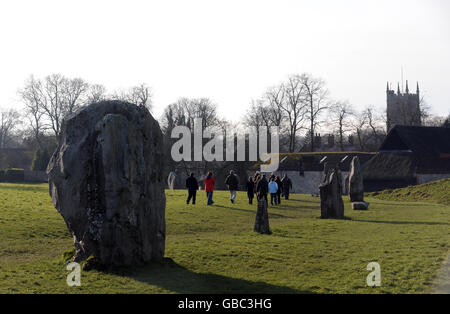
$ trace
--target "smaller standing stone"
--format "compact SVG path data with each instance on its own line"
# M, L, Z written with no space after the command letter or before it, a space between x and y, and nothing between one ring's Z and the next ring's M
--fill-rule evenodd
M264 199L260 199L262 200L258 200L258 204L256 217L255 222L254 231L263 234L271 234L271 233L269 225L269 220L267 206L267 201Z
M344 219L344 206L342 198L342 190L339 181L339 175L338 170L332 169L327 173L327 176L324 182L319 186L321 202L321 218L327 219L331 218L338 219Z
M351 203L352 201L352 208L356 210L367 210L369 204L364 201L364 193L363 178L361 172L359 159L356 155L352 160L350 170L348 187L350 198Z
M176 173L172 171L172 172L169 173L168 178L168 185L169 189L174 190L175 188Z
M356 156L352 159L351 166L349 177L349 190L350 198L351 202L362 202L363 200L364 187L363 186L363 180L360 169L360 165L359 158Z

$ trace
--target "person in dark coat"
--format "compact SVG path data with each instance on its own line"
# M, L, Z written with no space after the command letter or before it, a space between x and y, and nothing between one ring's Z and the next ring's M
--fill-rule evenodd
M290 199L289 198L289 193L291 188L292 190L292 182L289 177L288 179L287 173L283 178L281 182L282 182L283 192L286 200Z
M274 173L271 173L271 175L268 180L270 183L271 180L275 180L276 176L275 177Z
M249 200L249 204L253 204L252 203L254 197L255 191L255 183L253 177L250 176L246 184L248 198Z
M257 193L258 200L262 200L263 198L266 202L268 201L267 197L268 189L268 182L264 173L261 178L257 183L256 191Z
M191 199L192 199L192 204L195 205L196 199L196 193L199 188L198 182L196 178L194 177L194 173L191 173L189 177L186 180L186 187L188 190L188 197L186 202L188 205Z
M281 203L281 196L283 189L282 183L280 177L278 176L276 176L274 181L277 183L278 187L277 194L276 192L277 200L277 204L280 205Z
M233 204L236 198L236 195L238 188L239 181L237 176L234 174L233 170L230 170L230 174L227 177L225 181L226 186L227 185L230 192L230 200Z

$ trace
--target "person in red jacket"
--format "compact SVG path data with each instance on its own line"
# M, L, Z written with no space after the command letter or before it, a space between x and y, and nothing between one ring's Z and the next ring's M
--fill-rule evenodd
M205 185L205 190L207 197L207 205L211 205L214 203L212 199L213 195L214 185L216 181L213 177L212 174L212 172L208 172L206 177L204 181Z

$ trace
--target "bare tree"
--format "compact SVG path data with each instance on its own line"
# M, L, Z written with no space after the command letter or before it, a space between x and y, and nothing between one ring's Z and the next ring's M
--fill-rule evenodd
M255 127L259 130L259 126L264 125L265 109L265 107L263 101L258 99L256 100L252 100L251 103L250 107L246 112L244 120L245 125Z
M367 125L368 121L367 117L364 111L362 112L355 113L352 125L355 131L357 137L359 148L359 150L364 151L365 151L366 144L368 137L366 134Z
M244 124L248 126L256 128L257 137L259 138L260 133L260 129L262 126L267 127L268 132L270 132L270 126L280 126L281 122L281 112L276 109L273 105L267 103L261 99L256 100L252 100L250 108L247 111L244 120Z
M106 99L106 89L103 85L99 84L94 84L90 86L87 93L87 102L88 104L93 103L95 103Z
M380 145L386 135L386 123L387 119L386 112L383 112L372 106L369 106L364 109L363 114L366 118L368 127L369 128L373 143L376 147Z
M139 84L139 85L132 87L127 91L116 92L112 94L111 98L124 101L129 102L136 105L146 107L150 112L152 109L152 95L151 88L144 83Z
M63 78L63 89L62 93L63 101L63 113L64 117L68 115L73 113L83 106L87 105L87 94L89 90L89 84L82 79L78 78L73 79Z
M217 112L217 106L209 98L199 98L195 99L185 98L180 98L174 103L167 106L164 111L161 121L161 123L164 133L170 133L173 127L181 125L190 127L193 127L194 119L198 118L202 118L202 128L204 129L209 126L219 126L224 125L225 122L218 117Z
M446 127L449 128L450 126L450 115L449 115L442 125L442 127Z
M284 103L286 99L286 92L284 87L282 84L272 88L267 91L264 96L267 104L264 109L265 118L267 127L272 126L277 126L281 127L282 123L285 118L285 111L283 108Z
M18 93L22 101L25 105L23 115L29 122L33 136L37 143L40 149L43 149L43 144L41 138L47 128L47 126L44 121L44 115L43 104L45 96L43 90L41 81L37 80L31 75L30 77L26 82L24 88L20 89Z
M197 98L193 99L189 98L180 98L174 103L168 106L165 110L161 122L165 137L165 150L169 151L171 144L175 140L171 139L171 132L174 127L181 125L189 127L193 133L194 119L198 118L202 118L202 130L210 126L216 126L224 130L228 126L227 122L219 118L217 114L217 106L209 98ZM211 162L205 161L193 161L189 162L183 161L180 166L186 174L194 169L197 171L205 172L211 164ZM178 166L171 163L171 167L175 168ZM207 138L202 140L206 142Z
M186 117L184 108L178 103L174 103L167 106L164 111L161 121L161 124L163 131L164 134L168 134L170 137L170 134L173 128L177 126L186 126Z
M179 100L182 105L185 109L187 119L188 127L192 126L195 118L202 118L202 127L203 129L210 126L217 126L219 121L217 113L217 105L213 103L210 99L206 98L201 98L189 99L183 98Z
M152 98L151 100L152 94L151 89L146 84L142 83L137 86L133 87L130 92L130 99L131 99L133 103L137 104L138 106L142 106L147 108L150 112L152 109Z
M352 125L350 118L354 116L354 111L351 105L347 102L336 102L330 106L329 114L332 122L335 126L338 137L338 141L341 151L344 151L344 136L347 132L351 131Z
M309 123L310 149L314 153L314 136L316 127L320 124L319 118L322 113L328 108L328 104L326 102L328 95L328 91L325 87L325 82L319 78L315 78L308 74L302 74L300 77L301 82L305 94L306 112L306 116Z
M425 126L436 127L440 127L444 125L446 121L446 118L442 116L430 115L432 114L430 114L427 119L423 121L423 125Z
M82 107L86 105L86 97L89 86L90 85L83 80L78 78L74 79L69 79L60 74L53 74L46 77L42 85L43 87L43 95L46 95L42 99L42 108L47 118L49 119L51 127L56 137L59 138L63 119L68 115L73 113Z
M42 108L44 111L46 116L50 121L52 130L58 139L60 135L61 126L64 115L63 113L64 107L64 98L62 94L64 90L64 86L63 88L65 78L59 74L53 74L48 76L44 79L43 88L43 94L46 96L42 98Z
M21 123L20 119L20 115L16 110L10 109L8 110L1 110L0 113L0 148L5 148L6 146L12 131L17 125Z
M320 124L319 116L327 109L326 99L329 92L325 89L325 84L321 79L315 78L308 74L296 74L290 76L283 82L268 89L264 94L262 98L252 102L251 108L247 112L245 120L247 125L279 126L281 135L287 140L288 151L293 153L296 149L299 136L302 129L309 129L309 134L313 138L315 128ZM314 151L314 142L311 140L311 150ZM305 126L309 121L309 127Z
M70 79L60 74L53 74L46 77L42 80L36 79L32 76L25 82L25 86L19 90L19 94L25 106L25 113L37 140L42 133L47 129L52 130L56 137L59 138L63 119L87 104L89 100L90 85L81 78Z
M287 82L269 90L269 93L274 100L277 99L286 116L289 139L289 152L294 152L296 148L297 138L298 132L303 126L307 112L307 107L305 101L304 85L303 85L301 76L297 75L294 75L288 78Z

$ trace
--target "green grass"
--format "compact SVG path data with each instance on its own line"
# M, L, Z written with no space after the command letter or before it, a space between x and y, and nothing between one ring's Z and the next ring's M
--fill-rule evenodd
M409 201L428 202L447 205L450 205L450 179L445 179L439 181L431 182L426 184L391 190L387 190L379 192L375 192L368 194L375 197L378 199L388 200Z
M245 193L238 193L238 202L233 205L228 201L228 192L215 192L215 206L205 206L205 194L200 192L197 206L185 205L185 191L166 191L168 202L166 211L167 225L166 258L165 263L125 269L82 272L81 287L67 287L66 282L67 271L61 257L62 253L73 248L72 240L62 219L51 203L46 185L26 185L0 184L0 293L255 293L421 293L429 291L450 247L450 207L437 204L396 202L369 198L370 211L352 211L345 198L347 220L320 220L319 199L305 195L292 195L292 199L275 208L269 207L272 235L260 235L253 232L256 208L247 204ZM374 261L381 265L382 287L366 288L367 264Z

